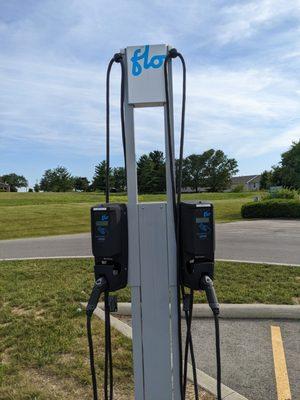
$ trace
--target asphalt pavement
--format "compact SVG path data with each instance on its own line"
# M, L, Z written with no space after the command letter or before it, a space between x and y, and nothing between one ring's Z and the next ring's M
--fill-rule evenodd
M239 260L257 262L264 262L290 264L300 265L300 220L253 220L251 221L243 221L219 224L216 225L216 258L227 260ZM91 256L90 233L84 233L82 234L52 236L37 238L6 240L0 241L0 259L40 257L80 257Z
M280 326L285 355L292 400L300 399L300 321L266 320L220 320L222 372L222 382L237 392L243 395L250 400L274 400L282 398L277 395L271 336L271 326ZM192 327L194 346L198 368L216 379L214 324L213 319L194 319Z
M272 319L220 319L221 352L222 372L222 383L233 390L250 400L300 400L300 321ZM215 337L214 322L212 318L193 319L192 328L192 334L197 368L216 379ZM271 336L271 326L280 327L286 363L291 399L282 397L282 393L277 394L277 389L273 356L273 348ZM131 317L126 317L125 321L131 326ZM282 373L282 365L278 365L279 373ZM183 334L183 342L185 339L185 334ZM183 332L185 326L183 322Z
M220 224L217 225L216 244L216 256L220 259L230 259L256 261L293 264L300 265L300 220L249 220L236 222Z

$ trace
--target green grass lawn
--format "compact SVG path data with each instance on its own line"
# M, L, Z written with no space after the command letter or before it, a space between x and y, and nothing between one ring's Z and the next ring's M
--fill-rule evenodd
M74 260L57 260L14 262L0 262L0 400L90 400L92 396L86 332L85 314L80 305L80 301L87 301L93 282L92 263L88 260ZM112 329L112 338L115 386L115 400L133 400L132 354L131 341ZM94 340L99 389L103 386L103 347L104 329L103 322L94 317L93 324ZM202 393L201 400L212 400L213 396ZM121 296L128 298L128 291Z
M90 208L91 206L104 201L104 195L97 193L0 193L0 240L5 239L51 235L65 234L87 232L90 228ZM240 211L243 204L251 200L258 193L254 192L249 193L213 193L191 194L184 194L182 199L189 200L198 199L211 201L215 204L216 222L228 222L241 219ZM167 197L162 194L156 195L140 195L138 199L142 202L157 201L164 201ZM126 195L111 195L111 201L116 202L126 202Z
M0 263L0 400L73 400L78 399L85 400L92 399L84 312L79 303L87 300L93 283L93 264L92 259L5 261ZM292 304L295 298L299 298L299 283L300 269L293 267L268 266L252 264L235 264L227 262L218 262L216 266L216 277L215 284L220 302L235 303L263 303ZM116 400L132 399L133 384L132 379L132 357L131 342L114 330L112 331L116 389ZM95 318L93 324L98 377L101 387L103 367L103 323ZM130 292L128 288L118 293L119 301L130 301ZM203 297L197 296L195 301L203 301ZM207 400L212 397L204 396Z
M93 279L89 263L85 261L76 263L67 260L58 262L0 263L0 355L0 399L11 400L59 400L63 399L70 400L80 399L87 400L92 398L84 313L80 308L80 302L87 299ZM133 387L132 369L131 342L113 329L113 346L117 399L130 399ZM95 318L93 325L99 386L103 381L102 377L103 367L103 342L98 339L103 337L104 330L102 322Z

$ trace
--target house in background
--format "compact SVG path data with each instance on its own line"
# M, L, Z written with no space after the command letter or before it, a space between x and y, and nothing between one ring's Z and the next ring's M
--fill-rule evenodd
M0 181L0 191L10 192L10 185L6 183Z
M260 181L261 175L249 175L245 176L241 176L233 177L231 181L231 190L238 186L243 185L245 191L253 191L260 190Z

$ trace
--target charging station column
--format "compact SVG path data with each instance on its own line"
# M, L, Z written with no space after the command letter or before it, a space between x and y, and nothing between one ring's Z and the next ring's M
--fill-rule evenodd
M164 73L164 62L168 47L164 45L126 47L125 51L126 60L125 99L125 124L128 204L129 276L132 299L132 317L135 400L180 400L179 379L178 324L177 305L177 287L176 246L171 189L170 164L168 149ZM135 144L134 119L134 107L152 107L154 106L164 107L167 178L167 202L157 203L138 203L138 195ZM170 107L172 112L172 86L170 81ZM171 78L171 66L168 74Z

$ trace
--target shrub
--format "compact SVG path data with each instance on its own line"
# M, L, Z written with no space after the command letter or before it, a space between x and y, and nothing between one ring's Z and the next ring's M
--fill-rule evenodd
M241 213L243 218L300 218L300 201L294 200L275 199L271 200L263 200L265 201L247 203L242 206Z
M240 193L244 191L244 185L242 184L240 184L236 186L230 191L233 193Z
M286 189L288 188L284 188L273 192L270 192L263 196L264 201L265 200L270 199L299 199L299 194L296 190Z

